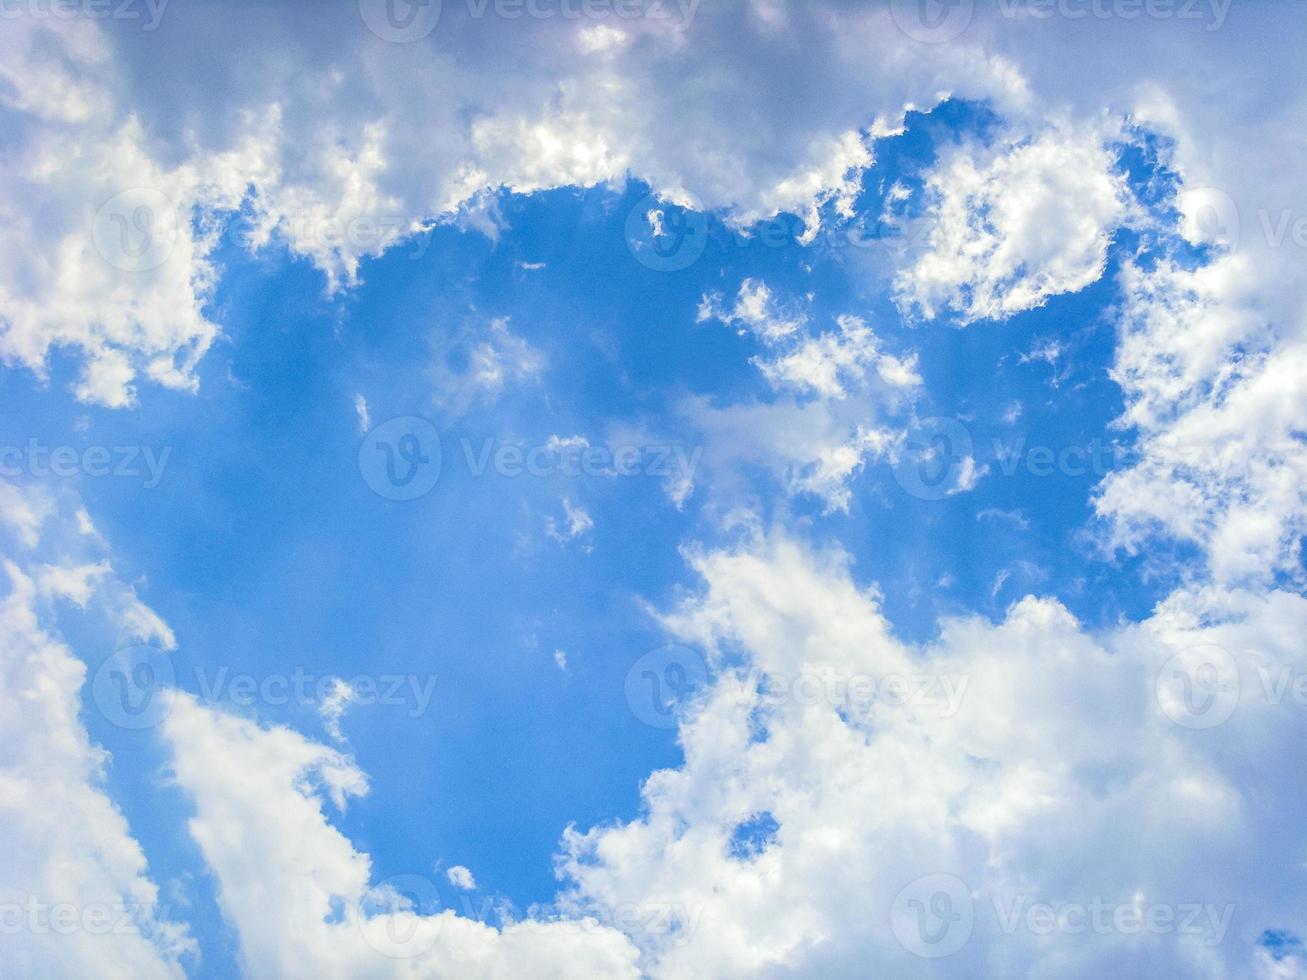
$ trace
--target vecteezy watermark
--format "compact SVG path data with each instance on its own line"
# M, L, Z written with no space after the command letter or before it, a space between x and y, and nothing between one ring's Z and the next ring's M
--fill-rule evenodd
M1058 902L1032 901L1029 896L1019 894L1007 896L993 895L992 902L1000 931L1007 936L1023 931L1035 936L1065 935L1178 936L1196 938L1209 947L1219 945L1224 939L1235 910L1234 904L1147 902L1143 901L1113 902L1095 895L1086 902L1074 901Z
M437 941L442 923L441 912L454 912L459 918L500 930L511 928L515 934L542 932L554 937L593 934L615 929L626 934L659 937L664 944L684 947L698 930L705 906L666 901L625 902L612 904L589 902L575 908L544 910L537 908L529 917L520 917L498 895L471 895L466 890L443 901L437 883L423 874L400 874L389 877L368 891L358 923L366 942L381 955L394 959L414 958L423 954Z
M1144 450L1097 437L1054 445L1029 442L1024 435L1009 439L993 438L980 447L965 424L958 418L938 416L914 421L890 458L896 482L912 496L925 500L938 500L969 489L983 477L1100 478L1142 460ZM1175 465L1196 469L1225 470L1259 455L1232 441L1224 445L1170 446L1166 452Z
M439 227L439 223L387 211L334 213L306 208L266 215L244 210L237 213L211 217L204 227L205 240L217 246L228 245L255 252L274 241L283 242L292 251L302 254L336 251L353 254L381 254L406 241L410 242L406 257L417 261L426 254Z
M359 926L365 942L379 954L392 959L408 959L422 955L434 945L439 936L442 922L439 892L431 879L415 874L400 874L389 877L369 891Z
M1227 649L1206 642L1179 651L1166 662L1156 678L1155 695L1160 712L1178 726L1198 730L1214 728L1230 720L1242 704L1276 707L1286 706L1307 707L1307 672L1285 664L1273 666L1258 662L1247 677L1241 675L1238 661Z
M530 478L626 478L638 476L692 481L702 457L704 447L670 444L591 445L584 437L554 437L535 445L501 441L494 437L474 438L459 437L457 453L451 453L448 461L460 463L471 477ZM419 417L404 416L379 425L363 439L357 459L363 480L378 494L392 500L413 500L430 492L439 480L445 460L440 436L430 422Z
M140 479L145 489L155 489L161 484L173 447L129 446L47 446L32 438L24 445L0 445L0 477L17 477L25 475L43 478L52 476L65 479L83 475L94 478Z
M265 214L244 210L234 213L205 212L196 226L207 247L235 246L253 253L275 241L297 254L339 253L378 255L408 241L407 257L420 260L427 252L439 227L438 223L387 211L331 213L317 210L294 210ZM92 242L103 259L121 272L140 273L160 267L171 255L188 216L163 191L152 187L134 187L116 193L99 207L92 225Z
M1219 30L1224 24L1234 0L997 0L999 14L1006 18L1028 17L1037 19L1098 20L1117 20L1132 21L1141 19L1191 22L1200 23L1209 31Z
M998 16L1008 19L1027 18L1045 20L1055 18L1074 21L1087 19L1133 21L1141 19L1200 23L1209 31L1218 30L1224 25L1234 0L996 0ZM889 8L892 21L903 34L916 41L929 44L947 43L958 39L970 26L976 14L975 0L890 0Z
M70 935L78 932L96 936L140 934L140 922L166 915L166 908L128 902L98 903L52 902L30 894L23 902L0 902L0 935L14 935L24 933L35 935Z
M971 23L974 13L974 0L890 0L889 8L892 21L903 34L915 41L930 44L946 43L959 37Z
M614 22L643 20L671 24L682 30L691 26L701 0L459 0L459 4L466 7L465 15L475 20L491 17L505 20L534 19L588 20L610 25ZM452 0L359 0L360 14L368 29L385 41L396 43L411 43L429 36L439 23L445 3L454 4Z
M707 663L699 652L689 647L673 644L654 649L644 654L631 665L625 678L624 691L628 706L639 720L655 728L672 729L676 728L699 692L706 686L708 675Z
M708 244L709 228L707 215L700 208L670 203L649 194L634 205L627 215L624 232L628 249L635 259L649 269L660 272L681 271L694 264L703 254Z
M1238 664L1229 652L1214 644L1200 644L1180 651L1168 660L1156 679L1155 692L1158 705L1164 715L1177 724L1189 729L1205 729L1215 727L1227 721L1239 705L1241 694L1241 684Z
M803 706L825 705L834 708L864 712L876 706L916 709L920 711L936 713L943 718L953 718L960 709L970 682L970 675L938 672L869 674L840 671L805 671L791 674L765 673L755 668L747 672L728 673L724 682L736 690L738 703L748 706L760 701L763 707L774 707L787 703Z
M375 428L364 438L358 453L358 465L364 481L378 494L391 500L408 501L424 496L434 488L440 476L442 465L442 449L439 434L431 423L419 417L406 416L390 420Z
M1136 897L1129 901L1112 901L1096 894L1087 900L1045 901L1023 894L992 894L986 903L963 879L951 873L932 873L916 878L901 889L891 903L889 914L891 930L902 947L914 955L932 960L957 954L972 938L983 911L985 924L992 922L997 936L1010 936L1022 931L1039 938L1055 935L1177 936L1197 939L1209 947L1221 944L1227 933L1236 907L1231 903L1145 901Z
M958 419L938 416L916 421L909 429L893 460L893 473L898 484L911 495L923 500L939 500L970 488L968 484L974 481L975 463L971 434Z
M903 257L907 252L931 250L938 220L930 214L906 218L861 218L851 221L824 220L815 226L800 216L781 213L746 226L712 225L702 207L677 205L648 194L629 210L624 229L627 248L638 262L654 271L675 272L690 267L706 253L707 245L740 251L752 248L778 249L801 248L837 252L851 249L866 252L879 250L891 257Z
M342 688L348 691L349 705L396 707L404 708L411 719L423 715L430 705L437 679L432 674L360 673L344 679L332 674L314 674L297 665L290 673L252 674L232 671L226 666L209 669L196 665L190 672L189 688L205 704L249 708L259 705L278 707L293 705L318 709ZM114 652L100 664L91 680L91 697L100 714L114 725L127 729L146 729L160 724L171 712L179 686L177 670L169 653L148 645L131 645Z
M11 20L27 17L37 21L86 19L91 20L141 21L143 32L153 32L160 24L169 0L0 0L0 19Z
M1177 205L1183 214L1182 232L1189 240L1218 246L1227 249L1236 247L1243 240L1260 241L1269 248L1276 250L1289 246L1307 250L1307 210L1291 208L1273 210L1262 207L1255 212L1255 222L1244 221L1244 214L1231 196L1220 188L1206 187L1183 188L1178 195Z
M974 927L975 907L971 890L961 878L948 873L935 873L922 876L911 881L898 892L892 902L890 912L891 931L904 949L919 957L933 959L948 957L958 952L969 941Z
M177 238L180 221L177 207L166 194L152 187L136 187L121 191L105 202L97 211L92 226L92 238L95 248L104 260L122 272L140 273L155 269L167 261L173 250Z

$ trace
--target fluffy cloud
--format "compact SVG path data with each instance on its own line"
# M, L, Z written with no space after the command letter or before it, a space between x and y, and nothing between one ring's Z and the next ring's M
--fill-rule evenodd
M284 728L261 728L254 722L202 706L186 694L178 696L162 728L172 752L177 782L193 799L197 813L188 826L218 882L222 913L238 930L242 967L249 976L290 979L312 972L357 978L382 977L635 977L635 950L622 934L593 920L553 921L527 918L499 929L440 908L439 890L432 878L412 873L372 884L370 862L326 818L327 799L340 810L349 798L367 791L367 780L347 756Z
M1053 295L1078 291L1102 276L1112 231L1126 211L1126 192L1102 133L1054 130L982 147L970 143L948 149L925 179L926 212L914 221L925 226L924 234L913 232L925 252L895 280L896 298L902 307L930 319L949 308L957 311L962 322L1002 318L1040 305Z
M160 29L143 32L138 21L17 17L6 21L0 102L12 122L0 149L11 177L0 200L0 255L10 272L0 290L0 357L42 373L53 350L73 350L85 366L76 394L85 401L128 406L140 377L181 389L195 386L195 367L221 328L209 306L217 273L211 257L223 234L254 250L278 243L322 268L330 291L355 282L362 260L504 188L521 193L570 184L593 185L637 175L670 199L693 199L744 224L783 208L815 221L822 202L847 212L859 173L870 163L869 138L895 125L909 105L935 102L947 77L966 80L975 93L1007 100L1014 82L1009 66L974 50L939 50L925 63L882 9L833 20L826 9L781 11L743 2L683 11L678 21L649 17L614 25L562 17L528 20L531 32L512 30L512 22L446 5L434 34L415 44L393 44L369 30L356 4L305 11L291 4L229 9L208 3L170 6ZM692 78L699 95L689 103L665 85L667 77ZM211 56L219 50L241 51L240 67ZM800 115L790 110L799 94L812 106ZM757 63L774 66L765 76L747 77ZM722 35L736 38L731 53L715 44ZM471 60L451 53L461 48L486 55Z
M121 633L120 642L172 643L166 628L114 574L106 559L77 565L42 561L43 554L88 555L100 550L92 532L77 527L51 498L4 484L0 502L0 539L4 545L0 582L0 813L0 914L6 969L20 976L143 978L181 978L180 960L193 946L183 926L169 921L147 869L145 855L104 787L108 753L91 741L79 715L87 670L51 626L59 603L69 600L83 608L93 603Z
M716 492L729 495L739 489L741 466L763 465L777 476L790 494L811 494L823 500L828 511L847 510L852 495L849 484L869 460L889 456L899 436L887 423L911 397L922 381L915 371L915 354L897 356L884 351L881 340L860 316L840 315L833 330L815 330L803 302L775 295L764 281L745 278L732 305L726 305L720 295L705 295L698 311L699 322L716 320L758 340L764 351L751 360L781 397L771 402L751 401L720 407L707 398L690 397L681 409L706 439L705 470Z
M1300 854L1307 843L1294 816L1304 802L1304 787L1280 762L1303 734L1307 713L1265 679L1300 676L1306 663L1293 639L1307 623L1307 603L1300 596L1211 590L1175 594L1143 624L1090 636L1056 600L1030 597L1014 604L999 624L968 617L943 623L939 640L919 650L896 641L878 606L877 595L858 587L841 553L813 553L781 536L757 540L737 551L697 553L703 591L665 617L673 634L709 652L720 672L689 709L680 736L684 766L655 773L643 791L646 812L637 821L567 835L565 869L575 879L574 910L656 897L699 916L693 929L635 936L655 977L742 975L1094 977L1124 973L1191 977L1274 976L1280 967L1258 945L1262 933L1300 920L1307 893L1295 876L1278 875L1279 854ZM938 964L916 955L934 949L908 930L895 902L903 889L927 874L962 884L948 896L956 911L974 910L968 940ZM1176 914L1168 928L1078 926L1075 917L1047 928L1021 913L1044 902L1063 912L1094 904ZM1202 714L1174 713L1168 672L1199 679L1208 661L1234 664L1227 684L1189 692L1227 699L1220 728L1201 728ZM734 843L762 814L773 829L768 838L744 852ZM1178 928L1190 905L1202 906L1201 926ZM927 933L948 920L922 922Z

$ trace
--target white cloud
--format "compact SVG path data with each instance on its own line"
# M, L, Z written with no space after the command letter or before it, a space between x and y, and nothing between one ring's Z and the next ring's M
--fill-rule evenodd
M1080 290L1102 276L1111 234L1127 210L1125 185L1104 142L1112 135L1092 128L1080 133L1057 126L1043 133L984 147L969 143L946 150L926 179L927 212L915 221L925 224L925 253L896 277L895 288L899 306L931 319L948 307L958 311L963 323L986 318L999 319L1043 304L1051 296Z
M770 384L785 397L771 403L749 402L719 408L708 399L688 398L681 408L706 438L705 467L719 494L738 491L739 464L763 464L779 477L790 494L813 494L823 500L828 511L847 510L851 500L850 481L869 461L889 454L898 437L891 426L873 424L877 418L894 415L922 382L915 369L916 354L896 356L881 350L881 340L862 318L850 314L836 317L836 330L816 332L802 302L777 297L761 280L744 279L733 307L725 307L720 296L705 296L698 311L699 322L716 319L758 339L766 352L751 359ZM684 498L691 485L675 488Z
M510 386L528 385L539 379L548 364L545 355L509 329L507 318L495 318L482 329L462 329L448 336L442 334L436 338L436 361L433 369L434 399L438 407L455 416L463 414L475 405L493 405Z
M562 502L563 516L561 521L552 516L546 517L546 534L552 539L564 545L584 536L594 528L594 522L591 516L582 506L574 504L569 498L564 498ZM591 546L587 544L584 549L588 552Z
M148 872L145 855L104 787L109 754L91 741L80 717L87 667L61 639L54 625L59 601L67 598L81 608L92 604L122 636L100 636L105 657L120 643L161 641L154 622L130 588L113 577L107 559L89 560L98 547L55 502L4 484L6 500L0 501L0 522L14 526L23 538L17 555L5 544L0 561L0 803L0 904L4 912L4 967L16 975L49 977L182 978L181 958L194 948L184 926L170 921ZM84 556L72 564L36 563L32 552ZM47 519L34 525L30 513L45 512Z
M944 621L939 640L921 649L896 640L873 592L857 588L840 553L814 554L781 537L729 551L694 554L705 588L664 619L675 636L710 653L721 671L679 733L685 764L653 774L643 789L644 811L637 820L566 836L574 909L657 899L702 913L692 933L636 935L651 976L926 976L930 965L898 944L889 912L900 889L922 875L947 872L962 879L976 911L974 932L937 975L1101 976L1120 972L1212 977L1259 975L1257 940L1265 929L1292 928L1307 904L1307 892L1295 876L1279 874L1277 855L1299 853L1307 843L1297 818L1305 788L1281 760L1307 729L1302 705L1269 702L1257 678L1307 666L1295 638L1307 624L1307 602L1297 595L1210 591L1178 592L1141 625L1092 636L1055 600L1025 597L997 624L976 617ZM1154 683L1175 653L1205 642L1231 652L1243 679L1241 700L1233 716L1216 732L1184 727L1165 715ZM1205 936L1145 931L1001 928L998 912L1015 902L1088 905L1096 899L1113 906L1148 907L1208 902L1218 915ZM749 858L733 855L730 841L739 825L762 812L776 821L774 841ZM881 681L903 677L905 705ZM933 679L922 694L914 679Z
M824 398L845 398L855 389L861 388L872 370L887 385L898 388L912 388L922 382L915 370L916 355L898 358L880 351L878 338L860 317L845 315L837 319L838 330L807 337L794 348L771 359L759 358L757 363L764 376L777 388L792 388L801 393L811 393Z
M741 334L751 333L765 343L771 344L793 335L804 326L807 318L797 304L778 300L764 281L746 278L742 281L733 306L726 307L720 294L709 294L702 297L697 316L699 323L714 319L735 328Z
M355 395L354 402L355 411L358 421L360 433L366 434L372 429L370 410L366 398L360 393Z
M446 875L450 884L460 890L475 890L477 886L472 872L464 866L452 866L447 871Z
M284 728L262 728L251 721L210 709L182 694L162 726L172 754L177 783L193 798L197 813L188 826L219 886L219 906L239 936L240 958L245 975L277 979L314 973L356 977L384 976L497 978L517 976L635 977L635 951L621 934L596 922L519 921L499 929L443 909L437 883L417 873L382 882L370 882L370 861L326 819L324 796L342 808L347 798L367 792L367 780L348 757ZM267 916L268 902L274 902L279 914Z
M338 742L344 740L340 726L340 721L346 711L357 699L356 691L347 683L339 678L333 678L329 687L319 707L319 712L326 730L331 737Z
M816 401L802 405L788 399L769 404L750 402L718 408L707 397L687 397L678 410L694 426L705 448L694 480L668 487L686 497L696 481L703 480L720 500L737 502L750 497L749 467L762 466L776 478L789 495L810 494L822 500L828 512L847 510L853 498L849 483L871 460L888 459L899 434L890 426L875 424L875 409L862 400Z

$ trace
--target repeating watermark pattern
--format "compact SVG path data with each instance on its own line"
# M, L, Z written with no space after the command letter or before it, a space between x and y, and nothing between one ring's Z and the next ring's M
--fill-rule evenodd
M121 191L105 202L97 211L92 226L92 237L95 248L104 260L122 272L141 273L155 269L168 260L175 246L179 228L177 208L167 195L154 187L137 187Z
M796 215L780 213L742 228L726 224L711 225L707 213L697 206L680 206L649 195L637 202L628 213L624 227L626 244L633 257L644 266L658 272L676 272L690 267L704 256L709 246L740 251L757 247L775 249L799 247L837 252L850 249L866 252L878 249L893 257L931 249L937 221L929 215L906 218L863 218L850 222L826 220L815 226Z
M1201 25L1208 31L1219 30L1226 22L1234 0L996 0L992 7L999 17L1011 20L1020 19L1081 21L1086 20L1134 22L1139 20L1168 21ZM889 7L892 21L903 34L915 41L927 44L941 44L957 40L968 30L976 16L977 8L974 0L890 0Z
M230 214L207 212L202 215L198 230L207 248L235 247L253 253L275 241L298 253L343 252L353 254L380 254L408 241L406 256L417 261L426 255L439 228L438 223L391 212L335 214L298 210L277 214L274 221L246 211ZM170 258L187 217L161 189L143 186L117 192L98 209L92 224L92 242L105 262L125 273L143 273L159 267Z
M0 477L14 478L26 475L41 478L53 477L67 479L83 476L94 478L108 478L140 480L144 489L155 489L161 484L173 450L171 446L112 446L96 445L77 447L64 445L48 446L33 438L23 445L0 445Z
M1271 209L1260 208L1255 211L1255 221L1245 221L1243 213L1233 198L1222 189L1210 187L1183 188L1178 197L1178 206L1185 216L1184 231L1188 238L1229 249L1236 247L1245 240L1258 242L1273 250L1289 247L1307 250L1307 210L1296 208Z
M417 874L399 874L387 878L371 891L368 911L374 913L359 918L359 927L366 942L378 953L392 959L408 959L422 955L434 945L439 936L442 920L440 916L441 904L438 889L430 879Z
M81 19L92 20L138 21L144 32L153 32L159 27L170 0L0 0L0 19L11 20L27 17L37 21L54 20L65 21Z
M359 11L365 25L380 39L394 43L412 43L429 36L436 27L442 12L442 0L359 0Z
M894 897L890 911L890 925L895 938L906 951L923 958L936 959L951 956L963 948L970 939L974 927L975 909L971 891L963 880L952 874L936 873L922 876L908 883Z
M1167 661L1156 677L1155 695L1159 711L1171 721L1185 728L1199 730L1215 728L1230 720L1243 704L1277 708L1287 706L1307 708L1307 671L1287 665L1269 666L1258 662L1246 675L1241 673L1238 661L1228 650L1214 644L1207 643L1192 646L1178 652Z
M632 664L626 675L624 690L627 703L634 715L641 721L655 728L675 729L696 696L707 685L708 671L705 660L698 651L686 646L672 644L652 650L644 654Z
M139 923L156 917L166 919L168 908L129 902L51 902L39 896L29 895L23 902L0 902L0 934L67 935L82 933L96 936L111 935L132 935L141 933Z
M647 21L669 24L683 30L692 24L701 0L458 0L466 17L476 20L491 18L506 20L546 20L593 21L601 23ZM411 43L429 37L441 19L444 6L441 0L359 0L360 14L368 29L383 40L395 43Z
M955 955L972 940L983 911L986 928L992 923L995 938L1025 933L1035 937L1092 935L1103 936L1174 936L1197 940L1210 947L1223 942L1235 913L1234 903L1130 901L1120 902L1093 895L1086 901L1043 901L1024 894L994 894L983 900L962 878L950 873L931 873L915 879L898 891L889 911L891 930L901 946L911 954L931 960Z
M703 456L703 447L672 444L592 445L581 437L561 439L556 436L536 445L500 441L497 437L472 438L464 436L457 441L457 452L451 452L449 459L462 465L473 479L492 474L501 478L594 478L649 477L658 479L692 481ZM413 500L430 492L439 480L443 463L442 439L431 423L419 417L406 416L391 420L373 429L364 439L359 450L359 469L366 483L381 496L395 500Z
M377 494L391 500L406 501L420 498L431 491L439 479L442 466L442 452L440 436L431 423L419 417L407 416L390 420L368 432L359 449L358 464L364 480Z
M1180 651L1167 661L1157 677L1155 691L1159 708L1166 717L1177 724L1189 729L1208 729L1222 724L1232 716L1240 702L1241 686L1238 664L1229 652L1213 644L1202 644Z
M1209 31L1219 30L1225 23L1234 0L997 0L998 13L1005 18L1022 18L1080 20L1111 20L1134 21L1140 20L1175 21L1201 24Z
M735 688L738 704L747 705L760 699L764 707L775 707L787 703L810 707L819 705L865 711L877 706L892 708L908 708L937 714L943 718L955 717L962 705L971 679L969 675L939 672L870 674L833 671L821 672L804 672L788 675L762 672L755 669L746 673L728 674L725 683Z
M893 473L898 484L911 495L923 500L939 500L963 490L967 465L974 467L974 452L970 432L957 418L931 417L916 422L909 428L900 451L893 462Z
M902 33L913 40L929 44L945 43L956 39L964 33L970 24L974 15L974 0L890 0L891 19Z
M625 238L629 252L639 263L652 270L660 272L675 272L689 268L705 253L709 237L708 216L700 209L668 203L650 194L635 204L628 214L625 224Z
M258 675L232 671L226 666L209 669L196 665L190 672L190 689L206 704L250 708L256 706L282 707L290 704L317 710L342 683L349 689L349 705L403 708L411 719L424 715L431 703L437 679L433 674L361 673L348 678L310 673L298 665L289 673L276 672ZM100 714L116 727L136 730L150 728L160 724L170 713L179 687L176 667L170 654L150 645L133 645L114 652L100 664L91 680L91 698Z
M291 211L277 214L275 221L266 220L254 213L244 211L226 216L219 222L212 222L204 228L206 239L216 246L229 245L254 253L272 241L281 241L294 251L307 254L335 251L356 254L381 254L407 240L410 244L405 254L412 260L421 259L428 251L439 227L438 222L405 216L396 212L324 213L317 211Z
M516 916L511 905L494 895L462 892L443 902L437 882L423 874L401 874L390 876L369 891L357 922L367 944L389 959L411 959L425 954L438 939L443 921L441 913L450 912L465 920L501 930L511 926L515 934L546 932L553 936L591 934L616 929L628 935L654 936L671 945L686 946L700 925L705 906L679 902L653 901L608 904L587 902L584 907L569 910L569 914L537 914L524 918Z
M1100 480L1109 474L1144 461L1145 448L1093 437L1081 442L1050 444L1029 441L1024 435L1008 438L992 438L982 443L975 439L967 425L957 417L937 416L913 421L896 450L891 466L896 483L911 496L924 500L940 500L969 489L984 477L1064 478ZM1234 441L1218 445L1167 446L1167 456L1173 466L1218 473L1238 469L1259 458L1273 464L1278 458L1273 451L1254 452Z
M992 901L999 929L1005 936L1024 931L1035 936L1067 935L1178 936L1195 938L1208 946L1218 946L1224 939L1235 910L1234 904L1143 902L1113 902L1096 895L1086 902L1071 901L1054 903L1031 900L1029 896L1019 894L1006 897L994 895Z

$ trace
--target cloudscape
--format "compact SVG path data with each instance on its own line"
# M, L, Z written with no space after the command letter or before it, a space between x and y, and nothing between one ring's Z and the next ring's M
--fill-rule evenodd
M1283 0L0 0L0 976L19 978L432 978L823 978L1307 978L1307 780L1298 770L1307 723L1307 5Z

